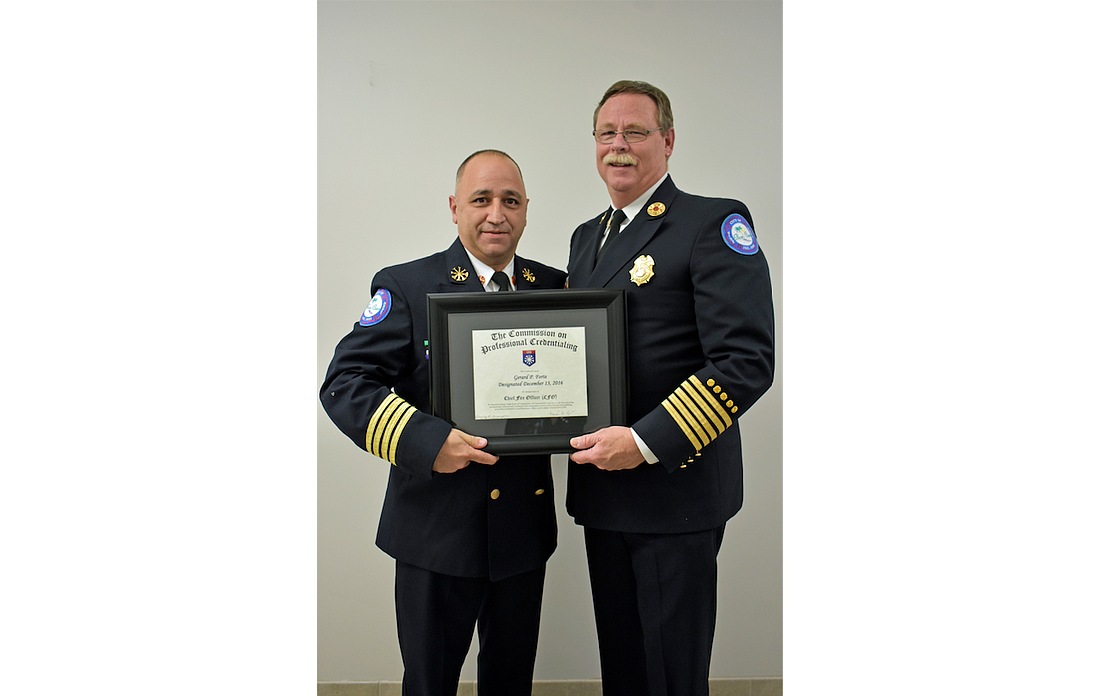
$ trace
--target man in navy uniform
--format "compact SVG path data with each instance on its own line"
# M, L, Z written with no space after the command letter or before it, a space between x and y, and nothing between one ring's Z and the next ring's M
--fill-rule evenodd
M746 205L736 200L694 196L677 189L667 171L675 140L670 102L662 91L646 82L622 81L608 88L593 117L597 169L607 188L612 207L578 227L571 238L568 287L627 288L630 427L610 427L573 439L566 508L584 529L605 696L697 696L707 694L717 601L717 556L726 523L742 506L742 462L738 419L772 384L774 365L774 323L769 270Z
M455 194L448 200L459 238L444 252L379 271L372 282L372 299L359 321L337 347L319 395L329 418L361 448L392 463L376 540L377 546L396 559L396 606L399 642L404 666L403 695L454 695L476 622L479 636L478 694L506 696L531 692L546 562L556 546L556 521L549 455L498 458L484 451L486 439L458 430L429 412L427 293L504 291L564 287L564 272L514 255L526 223L528 201L518 165L504 152L489 150L472 154L457 170Z

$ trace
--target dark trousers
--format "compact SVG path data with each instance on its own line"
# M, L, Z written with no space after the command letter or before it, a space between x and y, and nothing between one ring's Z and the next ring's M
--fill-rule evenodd
M470 647L475 623L479 634L478 673L478 696L514 696L531 693L546 566L494 582L486 578L463 578L435 573L397 561L395 586L398 635L404 667L402 696L455 696L461 669Z
M709 692L709 670L715 628L717 596L717 557L725 527L688 534L634 534L584 528L601 663L603 696L706 696Z

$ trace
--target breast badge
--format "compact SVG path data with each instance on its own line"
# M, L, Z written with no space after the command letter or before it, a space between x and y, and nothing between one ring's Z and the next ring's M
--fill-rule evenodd
M630 272L631 281L638 286L640 286L648 282L654 275L653 269L654 265L654 259L648 255L642 255L635 260L634 265Z

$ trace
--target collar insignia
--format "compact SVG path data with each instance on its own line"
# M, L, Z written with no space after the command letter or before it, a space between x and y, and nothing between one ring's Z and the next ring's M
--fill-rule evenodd
M536 279L535 275L527 268L522 269L522 275L525 280L531 283L535 283Z
M655 202L647 208L647 213L652 217L656 217L661 215L666 211L666 207L663 203L659 202Z
M468 271L460 267L456 267L452 269L450 276L454 281L461 282L465 281L468 277Z

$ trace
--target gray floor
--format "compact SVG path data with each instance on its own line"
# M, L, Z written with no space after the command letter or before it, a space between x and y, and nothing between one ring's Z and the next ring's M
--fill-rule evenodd
M710 683L710 696L782 696L782 678L766 678L762 679L712 679ZM401 682L373 682L371 683L318 683L318 696L401 696ZM601 696L602 692L599 680L591 681L547 681L535 682L531 696ZM464 682L459 685L458 696L476 696L476 684L472 682Z

